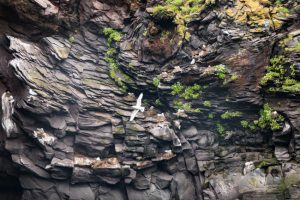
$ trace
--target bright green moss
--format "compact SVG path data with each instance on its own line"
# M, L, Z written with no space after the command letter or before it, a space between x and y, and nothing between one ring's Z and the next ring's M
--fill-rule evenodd
M249 122L245 120L241 120L243 121L240 121L241 126L246 129L248 129L252 131L258 130L257 129L256 125L252 122Z
M204 101L203 104L204 107L211 107L211 102L209 101Z
M214 114L213 113L209 113L208 115L208 119L213 119L214 118Z
M226 132L226 131L224 127L221 123L217 122L219 123L216 123L216 130L219 135L224 136L225 136Z
M285 64L289 61L283 56L274 56L270 61L270 66L267 67L267 72L263 78L261 79L260 83L262 86L275 85L276 87L272 86L267 89L267 91L272 92L284 92L299 93L300 91L300 81L296 80L295 74L295 70L294 65L287 66L287 64Z
M120 42L121 38L122 38L122 34L116 30L115 30L111 28L104 28L103 30L103 34L108 37L108 43L111 44L113 42Z
M152 82L155 87L158 87L160 82L160 79L158 75L157 77L153 78L153 81Z
M123 81L124 80L130 80L130 77L123 73L122 72L119 68L118 66L118 62L116 61L117 51L115 48L111 47L111 44L114 42L118 42L121 40L122 34L117 31L111 28L104 28L103 33L104 35L108 37L107 44L108 48L109 47L105 54L104 60L108 63L109 69L109 75L112 80L119 86L121 91L124 92L128 91L127 90L127 87Z
M181 93L184 89L184 88L180 82L178 82L176 83L171 86L171 91L172 89L171 94L173 95L177 95L181 94Z
M190 86L185 89L183 93L180 94L180 97L182 97L186 100L192 99L196 99L199 98L200 94L201 96L202 90L202 89L200 85L196 84L192 85L194 86Z
M245 120L241 120L243 121L240 121L241 126L244 128L248 128L249 124L249 122Z
M276 72L269 72L265 75L263 75L265 76L261 79L260 84L264 86L265 84L266 86L268 82L276 80L278 77L279 79L281 75L279 74L281 73Z
M174 101L174 107L178 109L182 109L188 112L195 112L197 113L202 111L198 108L194 109L193 109L190 103L184 103L180 101Z
M285 48L285 50L295 52L300 53L300 42L299 42L294 46L295 47Z
M240 117L242 114L241 112L233 112L227 111L221 115L221 118L224 119L228 119Z
M225 79L226 77L227 69L226 71L225 65L221 64L219 65L214 66L215 71L215 75L219 78L221 79Z

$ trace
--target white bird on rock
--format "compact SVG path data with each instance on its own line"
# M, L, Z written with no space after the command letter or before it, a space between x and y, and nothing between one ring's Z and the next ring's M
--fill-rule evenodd
M131 115L130 120L131 121L133 121L135 117L139 111L144 112L145 109L146 108L141 106L142 103L143 93L141 93L138 98L137 101L136 105L131 107L135 108L134 109L134 110Z
M195 64L196 60L194 59L193 58L190 64L192 65Z

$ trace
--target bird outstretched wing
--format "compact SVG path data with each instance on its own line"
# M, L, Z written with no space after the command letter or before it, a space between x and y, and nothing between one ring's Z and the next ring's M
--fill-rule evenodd
M140 110L134 110L131 115L130 120L130 121L134 121L133 120L138 112Z
M141 93L138 98L137 101L136 107L137 105L137 107L141 107L143 95L143 93Z

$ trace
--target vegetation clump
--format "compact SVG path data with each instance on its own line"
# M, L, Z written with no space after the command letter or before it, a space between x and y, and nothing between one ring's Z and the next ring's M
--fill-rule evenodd
M223 80L223 85L226 85L231 82L236 80L237 78L238 80L238 75L234 73L235 74L230 75L229 71L227 70L225 65L221 64L213 66L215 72L214 73L219 79Z
M266 87L267 86L272 86L268 88L269 93L270 92L286 92L299 93L300 91L300 81L296 80L295 74L295 70L294 65L288 65L288 59L281 55L278 56L274 56L270 61L270 64L267 68L267 72L263 77L260 82L261 85Z
M191 86L184 86L179 82L177 82L171 86L171 93L173 96L177 96L185 100L193 100L197 99L201 96L202 92L202 88L200 85L196 84L195 84ZM194 109L192 108L191 103L184 103L181 101L175 101L174 103L174 107L178 109L182 109L186 111L193 112L200 112L200 109L198 108Z
M190 103L184 103L180 101L174 101L174 107L178 109L181 109L188 112L193 112L198 113L202 111L198 108L194 109L194 107L193 109Z
M171 86L171 91L172 89L171 94L173 95L177 95L181 94L181 93L184 89L184 88L180 82L178 82L176 83Z
M202 87L200 85L196 84L195 84L192 86L186 87L183 93L180 94L180 97L182 97L186 100L192 99L196 99L199 98L199 97L202 93Z
M152 84L156 87L158 87L160 82L160 77L158 76L156 77L154 77L152 81Z
M107 43L109 47L111 43L114 42L120 42L121 38L122 38L122 34L116 30L115 30L111 28L104 28L103 30L103 34L108 37Z
M199 98L202 93L202 87L200 86L201 85L195 84L192 86L184 87L179 81L171 86L171 94L175 96L176 95L185 99L186 100L196 99Z
M226 131L223 125L222 124L218 122L217 124L216 122L216 130L219 135L224 136L226 135Z
M236 118L242 116L242 113L240 112L233 112L227 111L221 115L222 120L223 119L227 119Z
M277 113L277 111L273 111L267 102L260 111L260 115L258 120L253 120L255 121L251 122L244 120L240 121L241 126L246 129L251 129L249 130L253 131L257 130L259 128L265 130L269 130L276 131L281 130L283 126L284 118L283 116Z
M193 14L200 14L208 5L216 3L215 2L215 0L162 0L161 3L154 6L152 15L155 17L162 19L171 19L177 26L177 33L183 38L188 40L190 38L190 34L187 31L187 21L192 18Z
M226 71L225 65L221 64L219 65L214 66L216 76L221 79L225 79L226 77L227 69Z
M271 109L271 107L266 103L267 104L264 104L263 108L260 112L260 116L259 119L254 121L254 123L258 125L259 128L264 129L271 129L272 131L276 131L282 129L282 122L284 121L284 117Z
M209 101L204 101L203 104L204 107L211 107L211 102Z
M123 81L124 80L130 80L129 76L128 76L121 71L118 66L118 62L116 61L117 53L117 49L114 47L112 47L113 42L114 43L120 42L122 35L120 32L111 28L104 28L103 30L103 34L108 38L107 41L108 50L106 51L104 59L108 63L109 69L109 75L111 79L113 79L116 84L120 87L121 91L126 92L127 88L127 87Z

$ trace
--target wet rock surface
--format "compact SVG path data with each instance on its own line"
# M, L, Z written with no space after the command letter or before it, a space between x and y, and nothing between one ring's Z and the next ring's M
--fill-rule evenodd
M7 184L0 183L0 199L37 199L108 200L173 199L177 200L244 199L300 199L299 159L300 155L300 105L298 89L273 92L267 89L280 84L269 80L267 87L260 84L272 57L283 54L287 59L295 81L300 79L299 27L300 1L282 1L280 6L269 0L241 1L205 1L205 9L186 20L186 30L190 37L180 35L180 22L158 17L153 14L154 1L80 0L65 1L45 0L23 1L0 0L0 86L1 102L0 159L0 180L7 180ZM129 121L133 108L140 93L144 94L143 104L146 108L144 112L139 112L133 121ZM105 28L111 28L121 33L120 38L113 36L105 34ZM273 109L265 115L261 111L266 103ZM7 189L19 191L14 194L2 192ZM273 121L282 115L282 121Z

